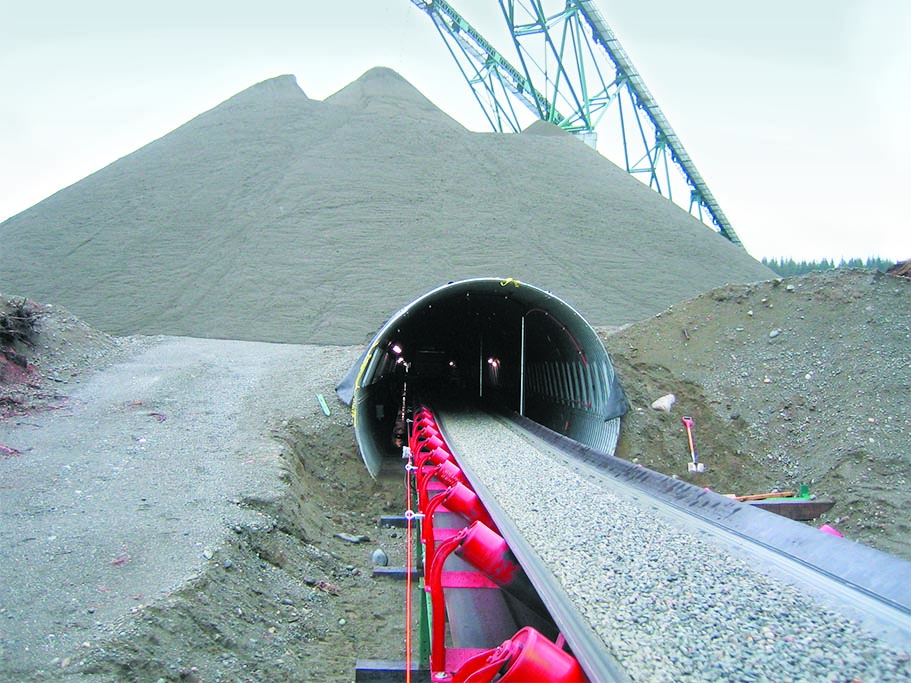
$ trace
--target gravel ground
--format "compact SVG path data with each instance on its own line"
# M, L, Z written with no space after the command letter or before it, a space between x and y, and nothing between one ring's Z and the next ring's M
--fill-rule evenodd
M580 469L572 470L537 448L528 437L503 430L495 421L480 428L474 418L448 414L442 424L459 460L480 478L604 642L634 681L910 681L911 667L907 651L894 649L857 623L829 610L792 586L757 571L708 537L693 534L637 498L606 491Z
M398 511L386 482L370 480L355 447L348 410L333 398L333 384L357 359L362 349L164 337L111 338L86 326L60 308L41 307L40 333L33 349L19 348L36 362L21 373L4 361L0 425L0 548L0 681L203 681L350 681L357 657L400 658L404 618L402 585L372 580L370 553L378 546L401 565L401 538L377 525L380 514ZM337 537L338 532L370 537L370 544L352 544ZM327 397L332 415L323 415L316 394Z

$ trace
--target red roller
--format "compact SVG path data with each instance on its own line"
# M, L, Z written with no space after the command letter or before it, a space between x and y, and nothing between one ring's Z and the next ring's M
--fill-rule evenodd
M549 614L547 609L524 570L523 570L503 537L479 520L470 525L463 541L455 551L458 555L487 575L495 583L542 616Z
M467 519L469 523L477 521L481 521L486 526L491 528L495 526L488 512L474 491L462 483L456 483L450 487L445 498L445 504L448 509Z
M468 483L461 469L457 466L453 460L447 460L437 465L435 476L441 481L450 486L456 483Z
M500 683L525 683L536 682L559 683L586 683L588 679L576 659L532 627L526 627L495 649L480 653L466 660L452 678L452 683L489 683L501 672L501 676L495 679Z
M442 437L438 429L433 426L425 426L413 430L409 445L409 446L413 452L417 452L426 441L432 437L436 437L442 441Z
M434 451L441 449L448 453L449 449L444 440L439 435L433 434L421 441L416 443L417 448L412 448L415 460L418 464L423 463L426 458Z

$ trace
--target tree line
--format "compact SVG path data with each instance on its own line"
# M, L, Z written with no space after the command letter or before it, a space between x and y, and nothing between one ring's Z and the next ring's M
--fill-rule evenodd
M896 264L894 260L883 259L878 257L871 257L864 260L859 258L841 259L837 264L834 260L824 259L820 261L796 261L791 258L782 257L770 259L762 256L761 262L780 276L785 277L797 276L814 271L830 270L837 268L854 268L884 271Z

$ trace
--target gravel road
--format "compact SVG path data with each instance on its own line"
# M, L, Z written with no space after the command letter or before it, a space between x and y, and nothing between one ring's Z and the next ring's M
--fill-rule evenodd
M139 339L137 354L68 388L68 400L56 410L35 413L15 421L0 421L0 444L14 444L21 455L4 461L0 515L0 661L0 677L4 680L53 664L66 665L66 655L100 637L108 624L179 587L200 570L222 538L234 526L254 527L265 519L250 501L263 502L280 496L287 488L281 478L280 444L270 436L270 427L316 405L315 391L330 393L333 378L342 376L356 358L358 349L164 337Z

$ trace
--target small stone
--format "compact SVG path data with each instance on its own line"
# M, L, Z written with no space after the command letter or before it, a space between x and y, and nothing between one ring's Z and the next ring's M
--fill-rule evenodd
M380 548L376 548L373 552L371 556L372 561L375 565L380 566L388 566L388 555Z
M341 618L338 620L338 624L341 626L342 626L346 625L347 621L345 618Z
M779 329L773 329L769 334L769 338L775 338L781 334L781 330Z
M676 398L674 394L667 394L654 401L651 405L652 409L664 411L669 413L676 401Z

